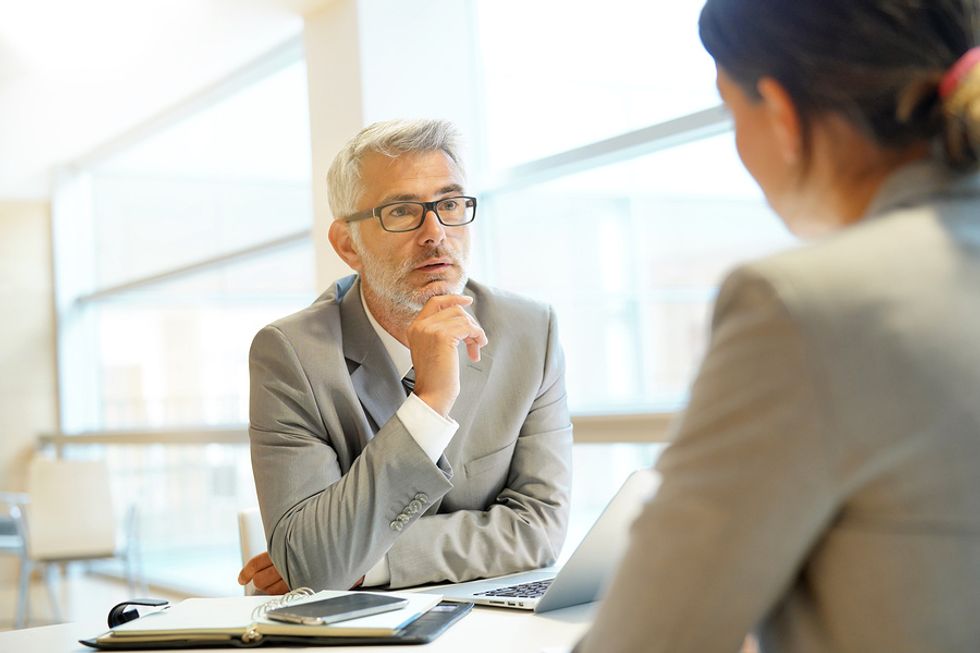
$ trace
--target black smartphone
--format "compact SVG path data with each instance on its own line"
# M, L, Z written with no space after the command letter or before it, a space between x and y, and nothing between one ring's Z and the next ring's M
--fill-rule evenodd
M400 609L408 604L408 599L380 594L360 592L273 609L265 614L270 620L309 625L323 625Z

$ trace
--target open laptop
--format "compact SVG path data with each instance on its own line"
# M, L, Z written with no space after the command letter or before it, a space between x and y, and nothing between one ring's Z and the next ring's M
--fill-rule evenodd
M629 476L559 572L539 571L524 572L496 578L449 585L437 588L447 601L468 602L484 605L531 610L542 612L594 601L598 598L626 550L630 527L643 505L654 493L659 485L659 475L652 470L638 470Z

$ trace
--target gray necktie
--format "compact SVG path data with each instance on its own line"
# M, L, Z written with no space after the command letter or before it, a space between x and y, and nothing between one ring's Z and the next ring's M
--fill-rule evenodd
M406 394L410 394L414 391L415 383L415 375L414 368L411 368L406 374L402 380L402 384L406 390Z

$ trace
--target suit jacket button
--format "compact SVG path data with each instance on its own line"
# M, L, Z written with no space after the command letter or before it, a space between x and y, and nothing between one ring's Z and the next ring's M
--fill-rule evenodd
M413 499L417 500L423 504L428 502L428 496L423 493L417 493Z
M393 530L397 531L401 531L403 527L402 523L398 521L392 521L389 525L389 527Z
M420 509L422 505L421 501L417 499L412 499L407 507L411 514L415 514Z

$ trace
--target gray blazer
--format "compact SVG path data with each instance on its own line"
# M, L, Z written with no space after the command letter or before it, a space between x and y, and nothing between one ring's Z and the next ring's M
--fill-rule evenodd
M396 370L365 314L355 276L341 279L308 308L265 327L255 336L250 353L250 436L253 473L271 558L290 587L347 589L387 553L392 587L492 576L551 564L559 552L566 532L571 468L571 428L564 385L564 361L551 308L470 281L465 292L475 299L471 310L489 337L480 362L472 363L461 348L461 392L450 414L461 425L443 455L434 465L394 414L407 397Z
M633 527L630 549L580 651L736 652L745 634L757 628L762 651L783 653L980 652L980 184L975 177L955 179L933 163L904 168L886 183L864 221L826 240L738 269L724 284L717 301L710 345L674 439L657 464L664 484Z

